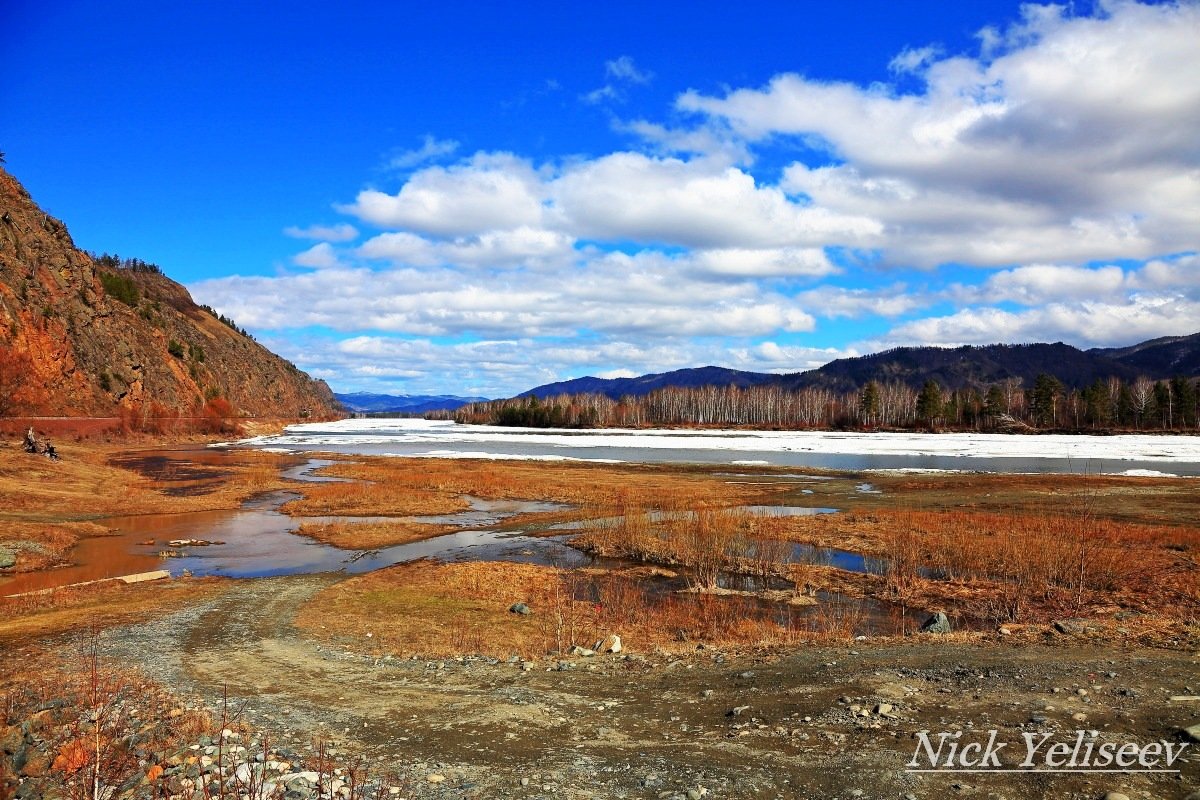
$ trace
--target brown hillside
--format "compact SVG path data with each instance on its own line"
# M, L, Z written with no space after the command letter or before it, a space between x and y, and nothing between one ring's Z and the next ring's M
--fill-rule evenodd
M213 397L223 397L242 415L280 417L325 417L337 414L337 404L329 388L195 304L186 289L148 266L130 269L102 265L75 247L65 225L42 211L19 182L0 167L0 354L15 352L24 376L19 382L19 407L4 409L9 413L60 415L109 415L117 409L144 410L156 405L177 414L194 413Z

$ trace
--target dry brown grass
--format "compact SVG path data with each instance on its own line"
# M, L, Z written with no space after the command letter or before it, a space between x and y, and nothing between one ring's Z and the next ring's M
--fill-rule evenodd
M169 513L237 507L248 498L265 491L284 488L296 488L298 484L279 478L279 468L290 460L278 454L240 450L223 459L219 466L200 467L213 473L204 492L189 496L167 494L164 490L170 488L188 488L190 484L204 481L156 481L110 463L111 459L128 452L120 448L98 444L64 445L59 448L60 460L52 461L43 456L25 454L16 443L0 442L0 520L35 522L55 522L91 520L106 516L148 513Z
M581 549L597 554L683 568L693 589L713 589L722 572L734 572L768 578L785 574L784 564L793 547L781 536L784 518L754 513L744 508L706 508L700 498L683 495L660 502L664 509L647 508L624 499L615 518L601 518L597 509L591 512L592 521L585 523L584 532L572 542Z
M393 567L344 581L319 593L297 615L297 625L312 635L374 652L435 657L477 653L503 659L514 654L527 658L565 652L574 644L589 647L609 633L617 633L629 649L645 651L655 648L679 651L694 650L697 641L720 646L753 646L792 641L809 636L810 628L790 626L746 599L653 592L634 579L605 572L573 572L531 565L506 563L438 563L423 561ZM526 602L535 613L527 617L509 612L511 604Z
M50 635L80 631L93 624L101 628L141 621L153 615L173 611L225 591L229 584L224 579L207 578L125 585L114 581L81 587L59 589L51 593L0 599L0 642L20 642Z
M611 510L631 501L656 508L676 497L686 496L699 507L719 507L754 502L784 492L787 487L737 485L703 471L640 465L542 464L538 462L379 458L368 458L358 462L341 462L320 472L361 482L316 484L305 489L306 499L285 506L285 512L298 515L419 515L448 513L466 508L461 496L471 495L489 499L511 499L558 502Z
M372 550L424 540L459 530L458 526L416 523L404 520L382 522L337 522L303 523L295 533L336 547L353 550Z
M41 570L64 563L67 554L81 538L111 534L111 529L92 522L40 523L16 522L5 522L0 527L0 546L10 550L16 557L16 565L4 574Z
M1159 611L1180 620L1194 619L1200 611L1200 528L1186 526L1131 523L1095 516L1081 503L1072 515L964 510L883 509L783 520L780 535L796 541L860 552L879 557L886 563L886 582L880 596L912 604L948 604L983 618L1002 620L1043 620L1055 615L1094 613L1125 607Z
M883 495L859 494L846 498L850 503L829 503L856 509L894 508L899 497L906 506L931 510L967 510L1057 516L1074 514L1084 508L1093 517L1123 522L1194 526L1200 510L1194 478L1149 478L1112 475L1098 475L941 473L909 475L870 475L865 478L883 490Z

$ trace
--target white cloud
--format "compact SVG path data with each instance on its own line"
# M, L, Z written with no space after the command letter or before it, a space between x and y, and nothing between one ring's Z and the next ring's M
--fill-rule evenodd
M778 134L817 137L841 162L832 166L797 164L788 174L785 189L804 193L814 206L838 214L866 216L882 223L881 249L890 263L1002 265L1034 260L1086 261L1107 258L1144 258L1196 248L1200 203L1200 149L1193 131L1200 129L1200 82L1180 78L1200 73L1200 5L1193 3L1148 5L1124 2L1103 5L1096 17L1063 15L1061 6L1023 6L1024 21L1008 31L987 33L991 54L937 58L932 51L908 50L896 63L899 68L921 68L922 92L902 95L887 87L816 81L793 74L779 75L763 89L736 89L719 98L688 91L678 99L679 109L723 122L749 141L764 141Z
M852 288L833 286L823 286L797 294L795 300L818 316L824 318L859 318L867 316L895 317L932 304L933 300L927 293L912 291L902 284L876 289Z
M615 59L606 62L605 66L606 76L639 84L647 84L653 79L654 74L647 70L640 69L635 63L633 58L628 55L623 55Z
M397 152L388 159L387 168L395 170L406 170L451 155L456 152L460 144L458 141L449 139L443 140L437 139L431 135L425 135L422 144L419 148Z
M1081 301L1114 298L1127 284L1126 273L1118 266L1109 266L1098 268L1052 265L1031 265L996 273L989 277L978 294L982 300L992 303L1009 301L1029 306L1058 301Z
M1089 301L1078 303L1053 303L1017 312L993 308L967 308L950 315L909 322L896 327L885 337L887 345L924 344L950 346L1004 342L1064 341L1079 346L1122 346L1158 336L1195 334L1200 313L1200 301L1182 296L1135 296L1129 302L1109 303Z
M394 196L373 189L360 192L354 204L339 209L381 227L399 228L440 236L472 235L491 230L526 226L541 227L545 217L541 195L543 187L540 178L527 161L506 153L486 154L481 153L464 162L450 167L428 167L414 174Z
M695 251L688 261L696 273L715 276L746 277L818 277L830 275L840 271L821 248L789 248L757 249L732 248Z
M577 336L582 329L602 335L757 337L779 331L798 332L812 330L815 318L796 302L779 295L760 292L748 284L717 285L693 281L666 256L627 256L618 253L597 256L585 266L560 274L549 272L534 280L529 273L472 276L455 268L399 268L380 271L342 267L322 269L318 272L270 277L228 277L201 282L191 287L196 297L254 329L283 329L315 325L346 332L370 330L428 336L479 334L491 336Z
M588 104L597 105L608 101L617 102L623 102L624 96L613 85L605 85L582 95L581 99Z
M654 158L624 151L569 167L551 186L551 194L564 221L577 236L709 248L763 248L797 246L818 247L831 242L848 244L872 241L880 231L880 225L862 216L845 215L794 203L778 188L758 185L752 175L737 168L715 165L701 159Z
M480 152L443 165L429 162L457 154L457 142L426 137L421 147L393 157L395 167L412 171L394 193L369 187L341 210L379 229L358 247L333 248L358 236L353 225L288 228L287 234L320 242L292 260L319 271L265 278L225 278L195 285L195 295L255 330L282 331L313 325L353 335L341 345L322 340L280 345L301 364L366 383L402 379L414 386L450 381L486 394L511 393L539 383L590 373L639 374L707 363L776 372L810 368L864 346L812 348L801 341L819 326L855 328L832 320L890 321L891 331L871 345L980 343L1062 339L1081 346L1123 344L1154 336L1194 332L1200 315L1200 81L1200 4L1142 4L1123 1L1101 4L1093 16L1069 16L1058 6L1024 6L1019 25L979 32L979 53L947 55L936 45L906 48L889 65L897 86L820 81L788 72L757 88L735 88L716 96L686 91L667 118L612 122L615 131L635 140L625 149L585 156L560 155L537 160L516 153ZM589 95L596 102L618 101L653 76L627 56L606 63L606 85ZM928 270L919 280L899 271L913 267ZM962 266L991 269L963 278ZM472 339L449 345L432 337Z
M942 54L942 47L935 45L930 45L918 48L906 48L894 57L889 64L889 70L896 73L914 73L933 61Z
M575 258L574 241L570 236L559 232L522 226L511 230L491 231L473 236L456 237L450 240L433 240L405 232L393 232L380 234L364 242L357 250L365 258L389 261L399 265L418 266L444 266L453 265L484 268L503 268L519 266L531 269L540 269L566 266Z
M290 226L284 229L284 234L292 238L311 239L333 242L343 242L355 239L358 235L357 229L346 223L331 225L312 225L305 228Z
M337 255L332 246L326 242L322 242L292 257L293 263L299 266L320 269L330 269L339 266Z

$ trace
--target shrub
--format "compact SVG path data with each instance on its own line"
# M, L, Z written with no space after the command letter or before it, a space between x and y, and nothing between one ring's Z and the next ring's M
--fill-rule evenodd
M100 277L102 285L107 295L131 307L136 307L140 300L140 294L135 282L127 276L109 272L101 272Z
M171 339L168 344L167 350L171 356L182 359L184 356L184 352L183 345L179 342L173 339Z

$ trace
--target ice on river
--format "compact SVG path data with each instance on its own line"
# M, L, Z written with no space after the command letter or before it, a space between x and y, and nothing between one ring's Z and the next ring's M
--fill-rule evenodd
M748 463L743 453L770 458L770 463L782 463L769 454L788 455L791 464L797 455L881 456L984 459L1069 460L1080 463L1112 463L1104 472L1124 472L1131 475L1174 474L1160 469L1133 470L1142 463L1190 465L1183 472L1193 474L1200 463L1200 437L1149 435L1090 436L1082 435L1024 435L973 433L866 433L815 431L773 431L670 429L635 430L617 429L574 430L508 428L416 419L351 419L291 426L282 434L247 440L243 445L311 451L325 449L439 457L637 460L637 453L645 453L648 460L665 460L654 452L704 453L706 462L726 452L730 463Z

